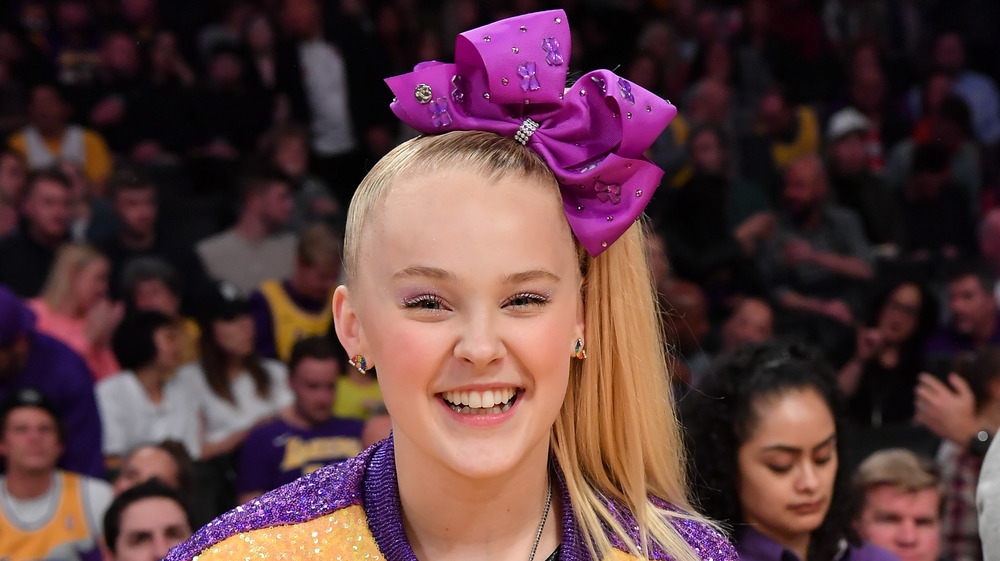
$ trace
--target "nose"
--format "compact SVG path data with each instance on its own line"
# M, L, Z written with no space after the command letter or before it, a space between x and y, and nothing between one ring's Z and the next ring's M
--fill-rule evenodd
M811 462L804 462L801 467L799 476L796 481L796 486L798 491L804 493L813 493L819 489L819 478L816 470L816 466Z
M165 558L169 552L171 545L162 534L158 536L154 537L153 548L154 557L149 561L159 561Z
M916 544L917 539L917 531L915 522L911 520L904 520L900 525L896 533L895 540L898 546L911 546Z
M470 313L457 342L454 349L454 353L456 357L479 368L484 367L504 356L506 351L498 332L497 325L498 318L488 310L483 310Z

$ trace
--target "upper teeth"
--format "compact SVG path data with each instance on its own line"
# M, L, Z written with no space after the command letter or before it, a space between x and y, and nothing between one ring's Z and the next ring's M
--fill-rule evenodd
M516 393L516 388L508 388L504 389L488 390L482 392L474 391L451 391L443 392L442 395L445 400L456 405L463 405L472 408L491 408L505 403L511 399Z

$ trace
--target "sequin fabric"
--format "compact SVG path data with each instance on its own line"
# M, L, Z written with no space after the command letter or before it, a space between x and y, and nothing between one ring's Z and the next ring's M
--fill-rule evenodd
M273 559L286 561L325 560L418 561L406 537L400 510L393 443L391 438L371 447L355 458L323 468L231 511L203 528L189 540L170 551L165 561L219 561ZM737 555L731 545L717 532L701 522L678 520L674 525L704 561L736 561ZM564 477L556 465L554 469L556 488L562 500L560 561L592 561L579 531ZM629 532L629 538L638 541L638 529L632 516L627 510L608 503L616 518ZM612 536L612 542L618 550L613 557L621 561L632 559L622 541ZM670 559L662 549L654 547L648 552L650 559ZM660 507L672 509L667 503L659 502Z

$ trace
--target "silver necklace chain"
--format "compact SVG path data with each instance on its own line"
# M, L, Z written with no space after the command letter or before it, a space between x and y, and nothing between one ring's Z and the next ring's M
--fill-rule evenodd
M528 561L533 561L538 547L551 505L552 492L551 479L548 483L548 485L545 505L540 522L533 544Z

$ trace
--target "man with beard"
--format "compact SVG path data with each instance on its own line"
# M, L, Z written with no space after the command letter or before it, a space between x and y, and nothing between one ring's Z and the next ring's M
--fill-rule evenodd
M35 387L52 405L65 425L64 449L60 466L67 470L99 477L104 475L101 439L101 428L91 374L82 359L64 344L48 336L35 331L33 315L12 292L0 285L0 399L23 388Z
M854 313L849 303L857 284L870 278L873 273L868 263L870 249L859 218L853 211L830 203L827 199L827 177L821 160L814 154L791 162L785 174L785 183L782 193L783 207L779 212L776 233L765 243L758 263L763 283L771 292L771 296L780 311L805 321L796 323L812 324L817 315L848 326L854 322Z
M927 343L927 351L930 356L951 357L958 353L972 351L977 352L988 346L1000 346L1000 317L997 310L997 301L993 292L995 280L984 267L970 266L960 266L949 277L947 285L948 307L951 320L949 324L941 328Z
M266 280L289 277L293 273L297 242L297 235L286 231L294 204L289 179L275 172L249 174L242 183L243 204L236 224L228 230L199 242L195 248L211 278L230 282L246 294L250 293Z

